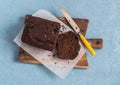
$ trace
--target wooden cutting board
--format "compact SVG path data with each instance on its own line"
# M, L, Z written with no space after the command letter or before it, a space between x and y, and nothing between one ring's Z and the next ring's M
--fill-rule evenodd
M20 47L19 58L18 60L21 62L29 63L34 64L42 64L33 57L21 48ZM88 19L85 19L73 18L77 24L81 29L82 34L85 36L87 30L88 24L89 23ZM75 68L88 68L88 59L87 61L86 53L85 53L76 65ZM88 40L91 44L93 48L98 48L98 49L103 47L103 43L102 45L103 41L102 39L88 39ZM63 22L69 26L70 26L66 19L62 17L63 18L57 18L59 19Z

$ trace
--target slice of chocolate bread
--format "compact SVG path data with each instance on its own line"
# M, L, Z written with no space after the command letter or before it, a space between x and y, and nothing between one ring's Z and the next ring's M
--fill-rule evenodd
M59 35L57 44L58 46L57 45L58 53L58 57L62 59L72 59L76 58L77 54L78 56L78 52L80 49L79 40L77 36L75 35L76 34L70 31L68 32L67 32L63 34L61 34Z
M27 16L25 22L25 26L23 32L22 39L21 39L23 42L28 44L34 46L44 49L51 51L54 49L56 44L59 33L60 25L60 23L55 22L51 21L36 17L32 16Z

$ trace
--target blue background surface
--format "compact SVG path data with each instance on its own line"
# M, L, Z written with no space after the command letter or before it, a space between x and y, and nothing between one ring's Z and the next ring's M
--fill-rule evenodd
M120 44L120 35L119 37L120 31L120 0L0 0L0 85L53 85L120 85ZM60 11L59 12L60 7L65 7L73 17L75 17L86 18L90 20L86 37L89 38L103 38L104 40L104 45L103 49L99 50L96 50L97 54L97 56L95 57L91 57L87 51L87 53L89 64L90 65L88 69L73 69L70 73L64 80L58 77L46 68L44 66L36 65L21 63L17 61L18 58L19 48L13 41L13 40L22 27L24 22L24 15L28 14L32 14L38 10L42 8L47 10L53 13L54 15L59 16L63 16Z

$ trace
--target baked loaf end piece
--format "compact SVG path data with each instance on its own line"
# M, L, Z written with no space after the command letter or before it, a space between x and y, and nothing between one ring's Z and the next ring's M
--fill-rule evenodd
M78 52L80 49L79 40L77 36L75 35L76 34L70 31L59 35L58 40L58 44L57 42L58 48L57 46L58 50L58 57L62 59L72 59L76 58L77 54L78 56Z
M23 32L22 39L21 39L23 42L33 46L35 46L46 50L53 51L53 50L55 47L59 33L60 25L60 23L55 22L51 21L36 17L32 16L29 16L29 14L26 18L25 22L25 26Z

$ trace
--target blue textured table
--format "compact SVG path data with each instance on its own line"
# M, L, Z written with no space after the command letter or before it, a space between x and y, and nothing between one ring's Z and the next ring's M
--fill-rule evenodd
M119 37L120 31L120 0L73 0L22 0L0 0L0 85L53 85L120 85L120 51L120 35ZM90 20L90 24L89 24L86 38L103 38L104 40L104 48L100 50L96 50L98 56L94 57L90 57L89 53L87 52L88 59L90 67L87 69L73 69L70 73L64 80L59 78L43 66L37 65L27 64L21 63L17 61L18 58L19 48L13 41L13 40L23 25L24 19L24 15L28 14L32 14L38 10L39 9L46 9L54 14L54 15L59 16L63 16L60 11L59 12L60 7L65 7L73 17L75 17L86 18Z

